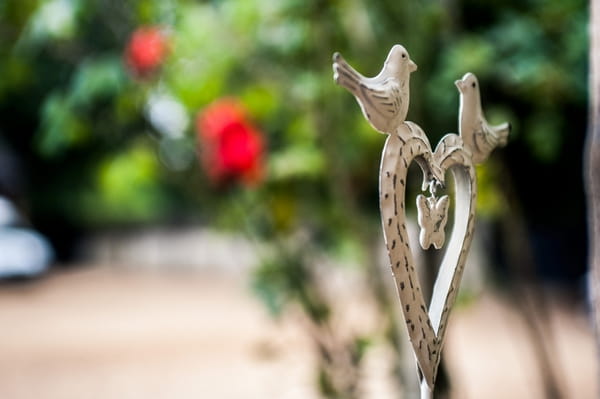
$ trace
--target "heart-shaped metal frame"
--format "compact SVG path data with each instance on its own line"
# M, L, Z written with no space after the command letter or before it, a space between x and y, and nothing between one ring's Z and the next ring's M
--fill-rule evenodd
M380 207L385 240L409 336L421 374L430 388L434 386L450 310L455 300L473 233L475 211L476 189L475 171L469 153L464 149L462 139L456 134L447 134L433 152L426 136L419 126L411 122L404 122L395 133L388 137L383 151L380 173ZM434 285L430 307L426 307L415 266L406 227L405 200L407 170L414 159L423 171L423 190L433 183L444 184L445 171L453 173L455 188L454 227Z
M418 69L402 45L393 45L380 73L372 78L363 76L348 64L339 53L334 54L333 61L334 80L354 95L365 117L374 129L388 135L382 156L380 174L380 207L385 240L409 335L418 365L422 398L431 398L450 311L455 300L473 233L475 213L476 183L474 164L484 162L495 147L506 145L511 124L505 123L494 126L487 123L482 111L479 84L474 74L468 73L455 83L460 93L459 134L446 134L433 152L425 132L416 123L404 121L408 111L410 74ZM422 246L434 245L438 249L443 245L448 205L448 197L435 198L436 185L444 185L446 171L453 173L455 189L455 209L453 230L434 285L430 306L426 307L415 268L406 227L405 200L407 171L413 161L417 162L423 171L423 190L430 189L432 197L418 196L417 203L419 214L418 220L421 228L420 242Z

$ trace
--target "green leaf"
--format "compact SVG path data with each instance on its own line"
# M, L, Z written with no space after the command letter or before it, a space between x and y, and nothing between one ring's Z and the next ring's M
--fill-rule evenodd
M81 10L81 0L49 0L47 1L40 1L37 8L29 19L25 28L17 44L17 48L22 49L33 49L51 40L63 40L72 39L77 32L78 24L78 17Z
M120 56L109 55L95 58L84 60L78 68L70 84L69 95L70 103L75 106L88 106L99 99L111 97L121 92L124 88L126 79Z
M43 103L41 115L41 128L37 135L36 145L38 150L43 157L53 157L58 155L68 148L84 141L89 137L90 131L89 126L84 123L84 121L73 112L72 104L66 96L58 93L53 93Z
M142 222L157 220L165 213L164 197L159 178L159 163L154 150L145 141L139 140L122 152L108 156L98 165L95 189L86 196L83 202L84 208L84 216L88 222L97 223Z
M295 178L313 178L321 176L324 170L325 164L322 153L317 148L309 147L292 146L279 152L271 154L269 158L269 178L274 181Z

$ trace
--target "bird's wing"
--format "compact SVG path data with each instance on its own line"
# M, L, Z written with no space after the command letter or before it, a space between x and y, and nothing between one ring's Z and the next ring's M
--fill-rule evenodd
M351 91L352 92L357 93L359 88L363 81L368 80L345 61L345 59L337 52L334 56L334 62L333 66L334 74L334 78L335 82Z
M472 143L473 147L474 146L473 150L479 153L483 154L487 154L491 151L490 146L495 146L495 142L494 144L493 141L495 141L495 137L489 133L489 126L483 117L479 117L472 133L473 138Z
M379 82L362 82L360 85L360 91L362 100L370 106L370 108L374 110L387 119L388 118L393 118L400 112L403 102L401 86L397 80L397 79L391 77Z
M498 142L498 146L503 146L507 144L508 136L510 132L511 128L510 123L506 122L499 125L491 126L490 125L490 129L497 138Z

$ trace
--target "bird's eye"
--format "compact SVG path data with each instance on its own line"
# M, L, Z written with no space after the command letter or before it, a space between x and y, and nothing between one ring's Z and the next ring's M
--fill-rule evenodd
M472 84L473 89L474 88L476 87L476 83L474 81Z
M406 58L406 54L404 53L402 53L402 58Z

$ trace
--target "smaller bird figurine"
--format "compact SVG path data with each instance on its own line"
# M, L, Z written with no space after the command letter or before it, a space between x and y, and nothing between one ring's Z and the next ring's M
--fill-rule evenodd
M438 199L435 196L427 197L421 194L417 196L418 224L421 228L419 238L419 242L422 248L426 250L433 244L435 249L441 249L445 240L445 228L447 221L447 217L449 205L449 196L445 195Z
M373 128L382 133L393 133L398 126L405 121L408 110L409 100L409 78L411 73L417 70L417 65L411 60L407 51L402 45L397 44L392 47L382 69L377 76L370 78L363 76L348 64L338 52L334 53L333 60L334 79L336 83L350 91L356 98L364 115Z
M484 162L494 148L506 145L511 126L508 122L493 126L488 123L484 116L481 103L479 84L475 75L471 73L466 73L461 80L454 81L460 93L459 124L459 133L464 143L471 150L473 163L476 164Z

